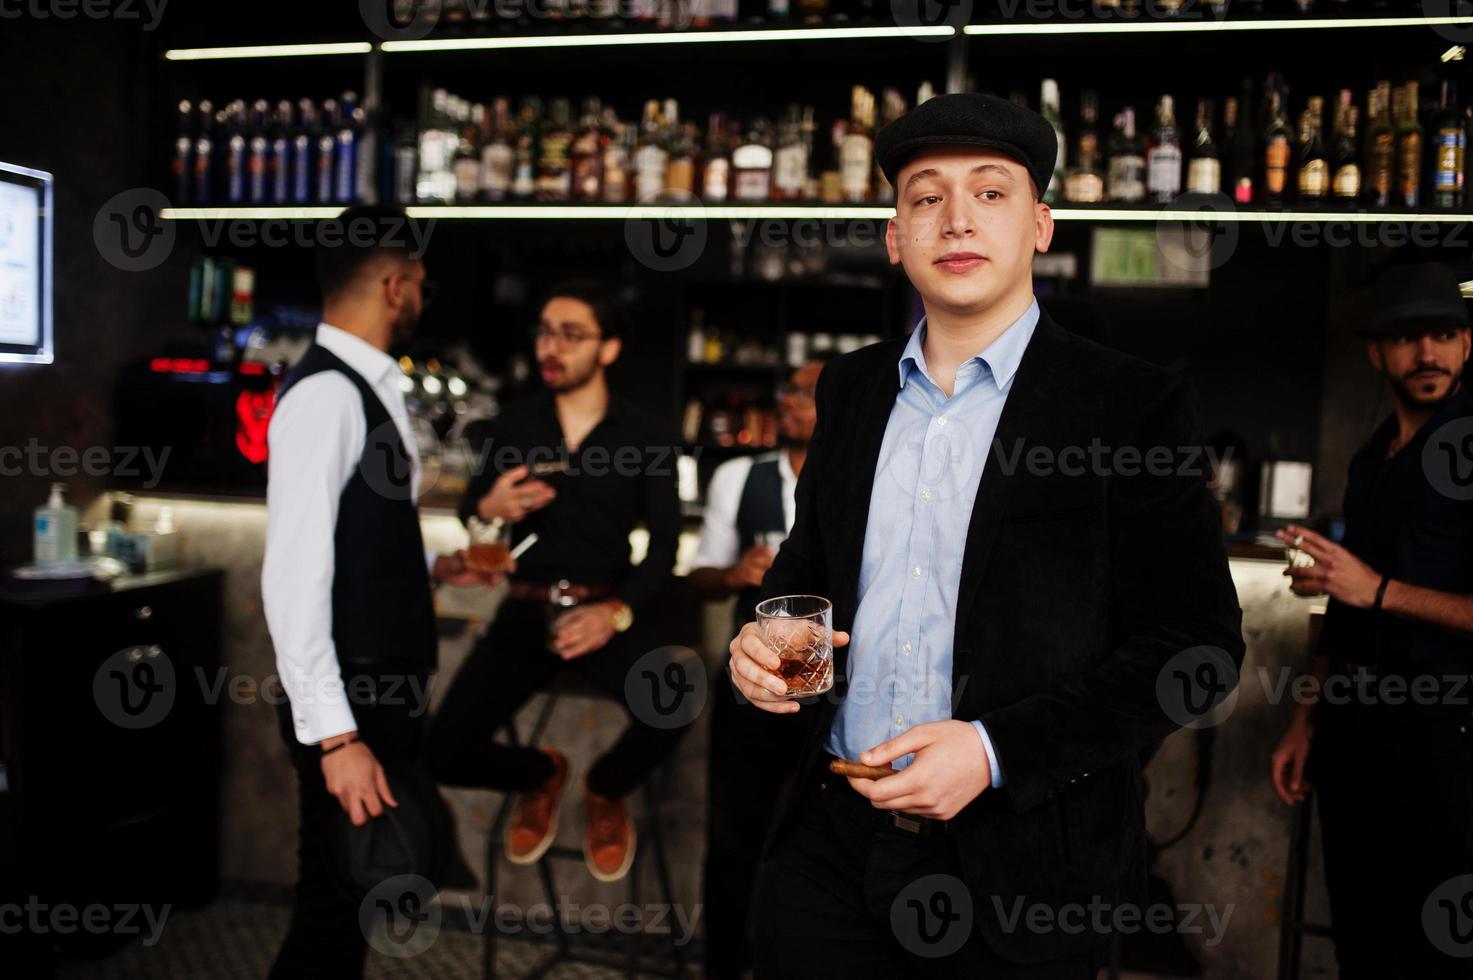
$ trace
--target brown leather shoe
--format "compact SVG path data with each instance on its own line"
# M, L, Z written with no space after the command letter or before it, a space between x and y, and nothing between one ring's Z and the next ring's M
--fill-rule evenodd
M630 870L636 851L636 831L623 798L608 797L597 794L585 787L586 823L584 842L585 863L594 877L602 882L614 882L622 879Z
M568 782L569 766L564 756L555 749L542 749L552 760L556 769L553 774L541 787L517 794L510 819L505 830L505 850L507 859L512 863L523 865L535 863L544 855L556 837L559 806Z

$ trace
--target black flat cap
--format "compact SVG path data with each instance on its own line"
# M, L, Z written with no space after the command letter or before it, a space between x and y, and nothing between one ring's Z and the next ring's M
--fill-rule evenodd
M1450 267L1441 262L1418 262L1390 266L1381 272L1375 283L1376 308L1371 325L1360 332L1365 336L1378 336L1407 331L1416 333L1448 328L1464 328L1470 326L1467 302L1462 298L1458 277Z
M882 171L893 186L900 168L916 152L932 147L950 145L986 147L1007 155L1021 163L1032 176L1040 197L1050 184L1058 149L1056 132L1041 115L1003 98L977 93L954 93L933 97L881 129L876 138L876 152Z

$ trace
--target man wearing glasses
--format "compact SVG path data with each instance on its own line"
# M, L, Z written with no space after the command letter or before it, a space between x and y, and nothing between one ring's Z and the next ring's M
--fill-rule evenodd
M460 511L463 519L510 525L513 545L535 532L539 540L519 561L497 618L460 670L446 696L429 737L428 761L432 774L448 785L517 791L519 795L504 840L509 861L532 864L545 853L556 835L558 808L571 776L567 759L557 749L498 745L493 739L513 713L567 663L623 704L626 676L641 651L631 649L624 636L640 609L664 586L674 565L680 524L673 441L657 420L609 391L604 372L621 354L620 312L610 296L597 284L573 281L555 289L543 307L533 339L545 393L509 407L486 430ZM635 852L635 836L624 800L675 748L684 728L658 728L631 714L628 729L586 774L584 851L588 870L601 881L617 881L627 873ZM649 530L648 554L639 566L631 566L629 533L642 522ZM557 600L576 604L550 623L549 604Z

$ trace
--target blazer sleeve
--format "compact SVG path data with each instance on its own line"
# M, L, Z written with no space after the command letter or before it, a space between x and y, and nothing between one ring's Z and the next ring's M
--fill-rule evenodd
M983 714L981 719L991 737L1008 780L1005 789L1015 810L1028 810L1076 779L1124 760L1181 727L1158 695L1158 683L1172 658L1194 647L1217 647L1233 665L1225 682L1235 686L1244 653L1240 611L1221 536L1219 514L1208 490L1202 465L1172 465L1165 473L1142 466L1130 475L1113 475L1108 500L1108 547L1119 642L1105 659L1052 688ZM1176 462L1184 461L1183 448L1203 446L1194 398L1185 382L1178 378L1168 381L1142 411L1127 443L1145 453L1153 447L1169 447Z
M815 390L816 426L796 485L794 525L764 577L759 592L760 600L783 595L829 595L828 571L821 529L816 484L818 474L826 463L827 433L832 430L828 422L835 394L834 381L836 362L831 362L820 374Z

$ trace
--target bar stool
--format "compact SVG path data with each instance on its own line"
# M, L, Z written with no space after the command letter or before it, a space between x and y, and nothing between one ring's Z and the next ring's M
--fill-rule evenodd
M638 848L626 878L626 902L640 908L641 869L647 853L653 856L660 900L673 909L675 899L659 820L669 769L661 766L641 787L644 813L636 822ZM586 682L576 671L562 670L549 686L525 744L520 740L514 717L505 728L511 745L539 746L557 704L564 698L611 700L606 693ZM524 976L530 980L541 977L562 963L583 963L608 967L620 965L619 955L579 948L571 941L575 933L555 914L557 952ZM673 963L657 971L641 964L643 932L632 932L626 938L622 959L627 978L634 980L640 972L677 978L686 975L682 948L672 942L669 953ZM505 827L511 815L514 794L508 793L489 829L486 856L486 894L492 902L497 892L499 863L502 857ZM573 861L584 872L583 848L552 845L536 864L546 900L555 911L558 905L553 877L553 861ZM483 976L488 979L495 976L496 928L488 921L483 949Z
M1292 809L1289 850L1281 915L1281 926L1277 977L1281 980L1299 980L1302 938L1306 936L1328 938L1332 935L1329 926L1304 921L1305 888L1313 825L1312 812L1314 796L1311 792L1304 800Z

